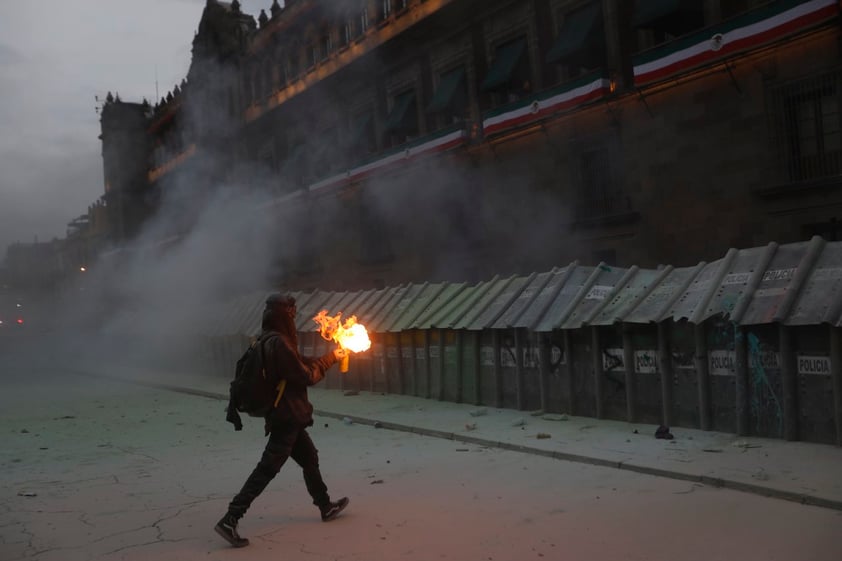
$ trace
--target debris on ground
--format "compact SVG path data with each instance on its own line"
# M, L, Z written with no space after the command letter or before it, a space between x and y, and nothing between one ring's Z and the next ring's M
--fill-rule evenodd
M33 492L26 492L22 491L17 493L18 496L27 497L36 497L37 495L37 493Z
M745 449L754 448L758 448L762 445L751 443L746 440L737 440L732 442L732 446L741 448Z
M345 425L349 425L353 424L353 420L347 416L342 418L342 420Z
M547 439L551 438L551 435L547 433L538 433L536 437L538 439Z
M719 453L723 452L723 450L718 448L703 448L702 451L705 452L715 453Z
M382 423L378 422L380 421L375 421L373 424L374 428L382 428Z
M477 428L477 423L466 423L465 425L465 429L469 431L474 430Z
M660 425L655 431L655 435L656 439L660 439L673 440L674 438L673 434L669 432L669 427L664 425Z
M769 480L770 476L769 475L763 468L759 468L756 472L752 474L752 477L760 481L765 481Z
M371 485L378 484L383 484L384 482L385 481L381 479L377 479L370 482Z

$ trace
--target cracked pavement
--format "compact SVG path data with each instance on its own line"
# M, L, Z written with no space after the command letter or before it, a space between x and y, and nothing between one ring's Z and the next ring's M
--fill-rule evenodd
M0 435L0 561L206 559L386 560L569 558L803 560L837 561L842 555L838 534L842 512L675 480L394 431L318 416L311 433L320 453L324 477L334 497L350 495L351 507L337 520L323 525L306 493L298 466L290 461L244 518L239 529L253 544L242 550L231 549L211 529L258 460L265 442L260 421L246 418L243 432L235 432L225 421L222 401L73 374L61 364L36 366L0 356ZM436 402L429 402L429 414L436 414Z

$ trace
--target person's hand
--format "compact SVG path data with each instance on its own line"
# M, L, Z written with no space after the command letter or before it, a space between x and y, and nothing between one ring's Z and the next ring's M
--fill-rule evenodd
M337 360L341 360L347 357L349 353L346 349L342 348L336 348L333 352L335 357Z

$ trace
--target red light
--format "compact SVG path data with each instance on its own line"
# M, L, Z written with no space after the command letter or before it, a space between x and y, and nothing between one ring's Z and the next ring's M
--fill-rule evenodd
M22 318L18 318L17 321L18 324L21 325L25 322L24 321Z

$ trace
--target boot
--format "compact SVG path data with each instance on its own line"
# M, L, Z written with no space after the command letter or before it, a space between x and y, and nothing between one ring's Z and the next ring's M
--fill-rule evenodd
M227 514L215 525L214 530L234 547L237 548L244 547L249 545L249 540L240 536L237 531L238 520L232 514Z
M349 504L349 500L346 496L335 502L329 502L326 504L320 506L321 516L322 521L325 522L332 520Z

